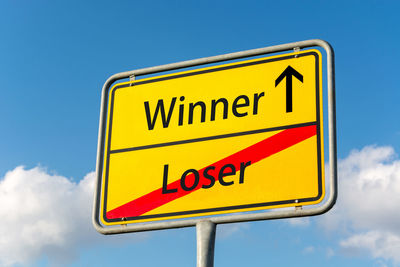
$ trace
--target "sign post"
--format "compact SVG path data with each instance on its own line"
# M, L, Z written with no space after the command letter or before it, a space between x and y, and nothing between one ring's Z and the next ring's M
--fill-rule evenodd
M214 267L214 254L215 244L216 228L216 224L208 220L203 220L196 223L197 245L197 267Z
M336 140L333 49L323 40L311 40L171 64L112 75L103 86L99 131L97 166L97 179L93 217L93 224L100 233L109 234L196 226L198 239L198 266L212 266L216 224L224 223L308 216L324 213L335 204L337 192L336 163ZM323 57L318 49L301 49L319 46L326 51L328 110L329 156L330 167L329 197L321 204L325 197L322 63ZM133 80L140 76L243 58L241 61ZM279 52L287 52L265 57L254 57ZM273 210L292 206L294 210ZM311 206L306 209L298 209L304 206ZM127 78L131 80L118 82Z

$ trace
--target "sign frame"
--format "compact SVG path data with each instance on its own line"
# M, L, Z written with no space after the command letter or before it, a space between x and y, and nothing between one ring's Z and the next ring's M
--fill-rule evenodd
M325 41L318 39L309 40L262 48L198 59L141 69L114 74L105 82L102 91L100 114L96 169L96 179L92 221L94 226L97 231L103 234L114 234L186 227L196 226L200 222L206 220L215 224L287 218L310 216L322 214L331 209L335 203L337 198L337 160L336 137L335 75L334 68L334 54L333 49L330 44ZM327 57L326 61L328 108L329 155L329 197L323 204L316 207L304 209L276 210L245 214L239 214L194 218L190 219L168 220L157 222L153 222L134 224L124 224L117 226L103 226L100 220L102 178L105 138L108 99L109 91L114 83L119 80L128 78L132 80L138 76L146 75L163 72L232 60L294 50L298 51L303 48L308 48L310 47L320 47L325 50Z

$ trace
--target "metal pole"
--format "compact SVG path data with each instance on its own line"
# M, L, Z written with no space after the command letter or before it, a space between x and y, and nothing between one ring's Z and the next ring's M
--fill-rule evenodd
M216 228L216 224L208 220L203 220L196 223L197 243L197 267L214 267L214 254L215 242Z

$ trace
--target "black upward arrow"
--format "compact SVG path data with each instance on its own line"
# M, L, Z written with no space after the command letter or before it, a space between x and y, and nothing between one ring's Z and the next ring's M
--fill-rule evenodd
M286 76L286 112L292 112L293 108L292 107L292 76L296 77L299 81L303 82L303 76L289 65L280 75L275 81L275 88Z

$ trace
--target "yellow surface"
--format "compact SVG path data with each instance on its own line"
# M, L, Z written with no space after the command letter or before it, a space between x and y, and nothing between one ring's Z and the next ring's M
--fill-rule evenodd
M115 150L240 132L312 122L316 122L316 86L315 55L309 55L300 57L217 71L158 81L153 80L177 75L173 74L138 80L130 86L115 89L128 83L117 84L110 91L110 98L114 93L114 102L108 105L108 114L106 140L106 149L110 140L108 131L111 117L110 108L113 107L112 118L111 151ZM221 186L218 181L212 188L199 190L146 213L146 215L279 201L283 200L316 197L318 192L317 136L304 141L246 168L244 183L238 184L239 173L226 179L235 183L230 186ZM162 187L164 164L169 164L169 183L180 178L183 172L188 169L198 170L279 132L275 131L192 143L110 154L108 185L105 189L105 163L103 172L102 202L104 206L104 193L107 189L106 211L109 211L152 191ZM158 101L162 98L167 114L173 97L177 97L168 128L164 128L159 114L153 130L149 130L144 103L147 102L153 114ZM303 75L303 83L293 77L293 112L286 113L286 77L277 87L274 82L289 65ZM216 109L215 120L211 121L211 102L224 97L229 103L227 118L223 120L222 105L218 104ZM200 121L200 107L194 108L192 125L188 123L189 103L204 102L206 109L205 123ZM240 113L248 112L246 116L236 117L232 111L232 106L235 99L242 95L248 96L249 105L237 108ZM258 100L258 113L253 115L254 95L264 93ZM184 105L183 124L178 126L180 105ZM320 100L322 104L321 66L319 63ZM320 132L322 145L322 107L320 107ZM324 193L318 200L303 204L315 204L323 199ZM321 147L321 159L319 163L323 166L323 150ZM228 67L244 63L242 62L223 65ZM271 208L263 207L228 212ZM265 60L264 58L243 62L255 62ZM197 71L180 72L187 75ZM207 70L222 67L218 66L200 70ZM209 212L206 215L226 212ZM117 224L103 221L105 225ZM244 104L243 96L238 103ZM285 55L300 54L305 52L298 52ZM322 168L321 183L324 181ZM305 50L316 52L321 57L317 50ZM180 100L181 95L185 97L184 101ZM188 216L197 216L206 214L196 214ZM141 84L144 80L150 83Z

